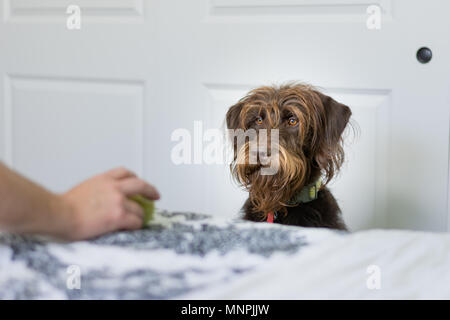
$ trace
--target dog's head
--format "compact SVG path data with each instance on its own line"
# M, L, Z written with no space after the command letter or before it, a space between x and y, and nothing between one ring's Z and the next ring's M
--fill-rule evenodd
M323 175L325 179L325 184L329 182L342 165L344 156L341 137L351 115L350 108L321 93L311 86L302 84L288 84L278 87L261 87L253 90L228 110L226 117L227 126L232 134L234 150L234 160L230 168L235 179L249 191L251 200L256 212L266 213L275 210L282 210L293 196L307 184ZM277 168L270 175L262 172L269 166ZM261 141L267 141L267 145L261 146ZM254 136L247 132L255 132ZM258 146L255 152L254 145Z

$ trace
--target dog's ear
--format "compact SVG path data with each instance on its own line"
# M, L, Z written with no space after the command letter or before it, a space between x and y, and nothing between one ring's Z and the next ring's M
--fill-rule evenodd
M326 139L332 144L337 144L340 140L343 132L349 121L351 115L351 111L349 107L336 101L332 98L322 93L318 92L321 101L325 111L325 131Z
M332 98L322 93L318 92L317 93L323 106L324 114L324 127L322 132L323 136L319 139L320 143L318 151L315 157L316 161L320 168L326 172L327 181L331 180L335 172L338 171L344 160L344 152L341 144L342 140L341 138L344 130L348 123L352 113L349 107L336 101Z
M230 107L226 115L226 121L228 130L229 129L237 129L241 127L241 120L240 115L243 105L243 103L239 102L238 103Z

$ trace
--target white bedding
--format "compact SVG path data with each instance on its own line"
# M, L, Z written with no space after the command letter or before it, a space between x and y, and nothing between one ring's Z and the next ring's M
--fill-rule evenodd
M191 295L187 298L240 299L450 299L450 236L446 234L436 234L421 232L390 230L374 230L357 232L349 235L337 234L326 230L314 229L305 229L304 231L310 245L304 248L300 254L269 262L256 272L246 275L226 286Z
M450 236L446 234L385 230L364 231L349 234L323 229L303 228L264 223L255 223L233 220L219 220L209 216L186 213L158 212L148 229L114 233L93 240L73 243L54 243L31 238L0 234L0 299L289 299L450 299ZM80 289L67 288L67 284L72 266L80 269Z

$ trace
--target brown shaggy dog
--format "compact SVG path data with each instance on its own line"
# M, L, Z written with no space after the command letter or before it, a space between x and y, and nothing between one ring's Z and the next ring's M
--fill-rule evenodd
M292 83L276 87L261 87L253 90L228 110L226 117L227 127L231 129L234 148L234 160L230 167L234 178L249 191L249 197L243 207L244 219L254 221L264 221L309 227L323 227L346 230L339 207L334 198L326 186L340 168L344 159L342 143L342 135L351 115L350 108L321 93L310 85ZM273 173L265 174L261 171L268 168L270 162L277 165ZM267 144L261 148L261 134L266 136ZM241 140L242 136L253 130L255 136L248 135ZM258 147L257 154L252 149L252 143Z

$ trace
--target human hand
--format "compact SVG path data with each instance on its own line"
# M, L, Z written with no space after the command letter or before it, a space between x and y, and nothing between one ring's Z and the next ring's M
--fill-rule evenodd
M64 218L67 222L65 227L59 229L64 231L58 236L70 240L79 240L93 237L110 232L118 230L132 230L141 228L143 223L143 209L136 202L127 198L134 195L141 195L151 200L158 200L160 196L156 188L139 178L132 172L124 168L117 168L87 180L64 194L60 196L61 204L65 213Z

